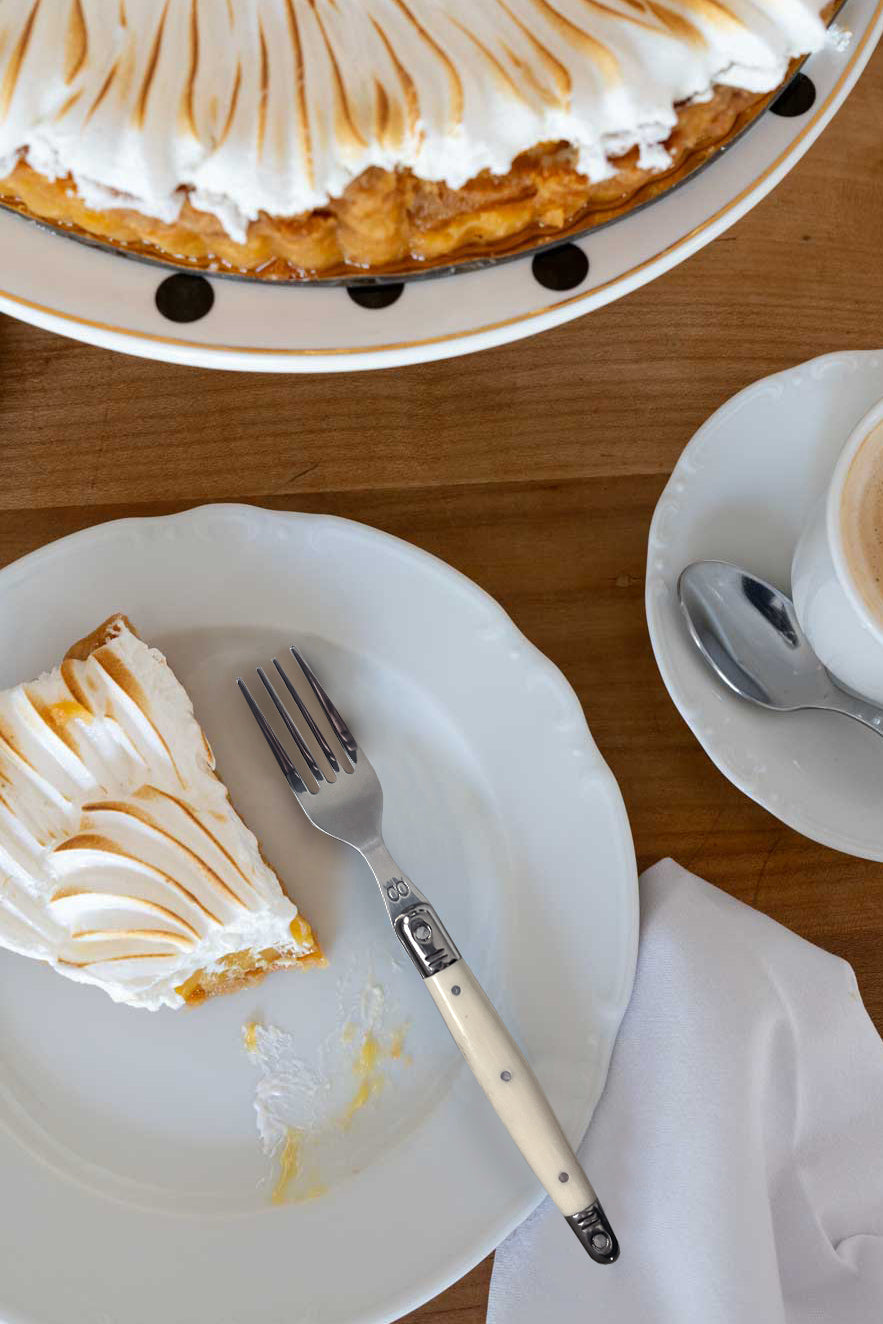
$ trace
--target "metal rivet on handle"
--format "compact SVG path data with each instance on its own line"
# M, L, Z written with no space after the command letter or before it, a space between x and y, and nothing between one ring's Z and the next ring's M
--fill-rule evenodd
M512 1078L512 1073L507 1070L503 1070L500 1075L501 1080L508 1083Z
M559 1175L559 1182L564 1183L568 1182L569 1178L569 1174L566 1172L560 1172Z
M461 993L461 989L459 985L455 985L451 987L451 992L453 996L459 996Z

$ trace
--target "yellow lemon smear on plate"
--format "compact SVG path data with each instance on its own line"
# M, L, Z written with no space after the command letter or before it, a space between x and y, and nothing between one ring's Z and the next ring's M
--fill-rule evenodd
M387 1079L381 1070L385 1059L402 1061L407 1026L403 1026L393 1033L388 1046L384 1046L370 1029L366 1031L359 1051L353 1063L353 1070L359 1082L357 1091L341 1117L341 1125L346 1128L351 1124L355 1115L383 1090ZM410 1059L405 1058L406 1065Z
M342 1115L341 1125L345 1127L350 1125L356 1113L381 1091L384 1085L384 1077L377 1070L383 1054L381 1045L372 1031L368 1029L365 1033L359 1052L353 1063L353 1070L359 1082L356 1093Z
M295 1128L289 1127L279 1160L279 1174L277 1182L272 1194L272 1203L281 1204L285 1202L287 1190L292 1180L297 1176L300 1166L300 1160L302 1140L302 1132Z
M393 1034L389 1049L389 1057L393 1060L400 1060L402 1057L406 1033L406 1027L402 1027Z

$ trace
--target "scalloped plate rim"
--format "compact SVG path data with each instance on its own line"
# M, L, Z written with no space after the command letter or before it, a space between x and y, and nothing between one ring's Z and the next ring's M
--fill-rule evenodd
M627 885L619 888L630 940L621 968L621 980L598 1022L599 1086L585 1104L583 1123L587 1126L606 1077L618 1027L630 997L637 957L638 911L637 874L627 813L616 780L598 751L577 696L559 668L528 640L501 605L485 589L438 557L394 535L344 517L274 510L242 503L198 505L169 515L126 517L88 527L39 547L0 570L0 600L7 586L13 591L41 574L74 545L116 538L123 529L136 529L151 536L161 531L175 536L210 530L212 524L231 520L242 531L257 527L284 529L292 524L342 531L365 542L380 543L408 565L446 581L466 602L477 603L501 628L493 638L494 646L517 647L519 656L513 663L542 678L543 684L555 690L566 717L559 737L572 747L574 740L585 749L594 793L602 803L613 833L619 834L618 856L623 859ZM419 1284L399 1285L379 1308L364 1310L352 1316L362 1324L384 1324L430 1299L466 1274L527 1217L542 1199L542 1192L535 1191L490 1227L486 1237L472 1246L468 1254L457 1251L439 1255L434 1274L424 1275ZM9 1313L9 1324L37 1324L36 1316Z

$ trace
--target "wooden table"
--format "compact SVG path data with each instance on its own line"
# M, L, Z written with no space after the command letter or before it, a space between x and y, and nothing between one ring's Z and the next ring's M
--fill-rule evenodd
M166 513L208 500L244 500L278 508L330 512L365 521L431 550L476 580L499 599L530 638L564 670L583 700L590 726L624 793L641 868L667 855L854 964L870 1015L883 1027L883 869L802 839L738 792L714 768L676 712L659 678L648 642L643 610L645 543L653 506L679 453L707 414L751 380L828 350L883 346L883 144L883 47L838 117L785 182L750 215L690 261L628 298L536 339L458 360L386 373L302 378L218 374L155 364L90 348L0 317L0 564L77 528L124 515ZM490 1260L410 1319L477 1324L484 1320Z

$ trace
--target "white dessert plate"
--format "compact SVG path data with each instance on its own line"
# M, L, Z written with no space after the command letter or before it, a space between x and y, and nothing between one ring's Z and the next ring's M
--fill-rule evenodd
M584 1132L605 1080L611 1048L631 990L637 943L636 870L628 823L618 788L589 735L578 700L561 674L522 636L494 600L447 565L399 540L346 520L216 505L161 519L130 520L98 526L42 549L0 572L0 685L7 686L55 663L68 643L119 608L163 651L190 692L235 802L320 935L331 962L326 970L276 973L259 986L182 1012L147 1012L116 1005L97 988L73 984L36 962L0 950L0 1316L5 1324L278 1324L285 1319L325 1324L392 1320L446 1287L485 1256L538 1203L541 1191L489 1107L392 935L368 869L354 853L311 828L281 778L233 682L297 638L347 714L384 782L388 845L430 896L536 1066L572 1142ZM294 1080L280 1080L271 1107L290 1106L302 1138L302 1169L278 1206L271 1199L279 1163L259 1146L254 1102L261 1074L243 1044L243 1028L254 1020L291 1036ZM382 1060L353 1069L370 1028ZM617 1192L602 1193L614 1222Z
M346 371L401 365L455 356L525 337L585 314L653 280L719 235L766 195L802 156L840 106L866 64L883 28L883 0L848 0L838 16L839 28L852 34L839 50L834 43L805 62L785 116L767 111L744 136L681 187L559 251L558 259L527 257L453 275L415 281L386 290L387 302L377 303L378 291L352 292L374 300L374 306L362 306L345 288L277 286L226 278L194 277L179 299L182 278L156 300L169 269L77 243L6 211L0 211L0 311L77 339L137 355L205 367L292 372ZM170 321L168 314L195 320Z
M704 557L734 562L788 590L793 551L808 514L823 491L851 429L883 393L883 353L877 352L832 353L758 382L733 397L704 424L683 453L657 506L650 530L646 587L647 620L657 663L673 701L712 760L734 784L791 827L820 843L863 858L883 861L883 740L857 723L830 713L773 714L737 698L716 679L689 639L677 604L676 583L683 567Z

